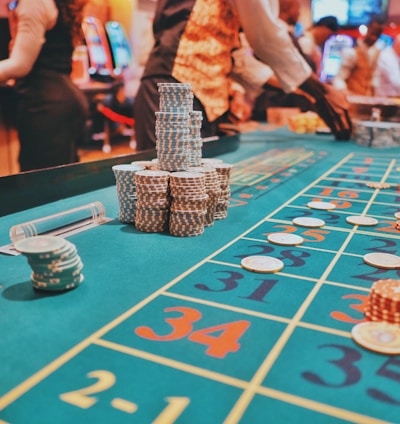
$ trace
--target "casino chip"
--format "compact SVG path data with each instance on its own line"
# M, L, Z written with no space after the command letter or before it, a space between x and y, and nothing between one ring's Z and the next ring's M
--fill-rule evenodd
M396 325L385 322L363 322L353 326L351 333L354 340L357 343L361 346L370 350L378 353L396 355L400 354L400 327Z
M304 240L301 236L295 234L285 233L272 233L267 236L268 241L275 244L287 246L296 246L301 244L305 241Z
M25 255L29 255L36 256L41 259L47 258L53 253L55 254L63 249L65 245L65 240L61 238L53 236L37 236L39 237L34 237L23 239L13 244L16 250Z
M346 222L350 224L361 226L374 226L378 224L378 220L374 218L364 216L360 215L353 215L355 216L350 216L346 217Z
M46 291L58 291L69 290L77 287L84 281L84 277L81 272L83 268L83 264L79 256L75 245L59 236L41 235L20 240L14 243L14 248L28 258L28 262L32 269L31 280L33 288Z
M387 189L391 187L391 184L387 183L379 182L370 181L366 183L366 185L368 188L381 189Z
M400 325L400 280L390 279L383 279L373 282L364 313L367 318L372 321L384 321L393 324Z
M307 204L308 207L312 209L323 210L328 210L335 209L336 207L336 205L334 203L318 201L312 201Z
M363 258L364 262L368 264L377 268L386 269L400 269L400 257L392 254L375 252L366 254Z
M256 256L249 256L244 258L241 262L241 266L245 269L253 272L262 273L272 273L281 271L284 267L284 263L280 260L276 258L267 256L260 256L254 255Z
M292 220L292 223L299 226L303 227L312 228L319 228L324 226L326 222L321 219L309 217L297 217Z

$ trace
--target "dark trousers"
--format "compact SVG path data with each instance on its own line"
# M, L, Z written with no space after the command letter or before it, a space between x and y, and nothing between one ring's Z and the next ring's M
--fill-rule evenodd
M20 144L20 152L19 159L21 171L26 171L72 163L78 161L77 146L82 143L87 135L86 128L88 113L87 99L81 91L73 83L67 75L45 70L36 72L17 82L17 127Z

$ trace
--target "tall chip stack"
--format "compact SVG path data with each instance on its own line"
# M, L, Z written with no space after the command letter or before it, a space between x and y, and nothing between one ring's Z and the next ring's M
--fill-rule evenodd
M158 83L158 90L160 95L159 108L159 112L156 112L156 146L159 169L172 172L186 170L190 165L191 150L190 145L191 140L190 119L190 114L193 109L193 95L190 84L170 83Z
M202 111L193 111L193 102L194 96L190 84L182 83L158 83L158 91L160 95L159 111L155 112L156 118L155 130L157 158L150 161L136 161L129 165L120 165L113 168L117 182L118 196L120 207L119 219L125 223L134 223L137 230L147 232L161 232L168 231L172 235L180 237L196 236L202 234L205 228L213 225L216 219L225 219L230 197L229 181L232 165L224 163L221 159L209 158L202 158L203 141L201 135L203 116ZM135 169L133 178L129 166L142 167L137 170Z

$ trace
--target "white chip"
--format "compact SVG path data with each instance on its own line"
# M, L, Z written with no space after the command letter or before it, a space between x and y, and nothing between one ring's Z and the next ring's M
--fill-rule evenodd
M298 217L293 219L292 223L299 226L303 227L312 228L319 228L324 226L326 222L321 219L317 218L305 217Z
M400 219L400 210L398 213L397 211L394 215L394 216L396 219Z
M350 224L362 226L373 226L378 224L378 220L374 218L359 215L355 215L353 216L349 216L346 218L346 222Z
M254 255L256 256L249 256L241 260L241 267L250 271L261 273L272 273L277 272L283 269L284 263L280 260L276 258L267 256L260 256Z
M386 269L400 269L400 257L392 254L382 253L376 252L374 253L370 253L366 254L363 258L365 263L366 263L377 268Z
M299 245L303 243L304 239L300 236L295 234L285 233L272 233L267 236L268 241L272 243L280 245L293 246Z
M382 189L386 189L391 187L391 184L387 183L374 181L369 181L371 182L367 182L366 185L369 188Z
M400 354L400 328L396 325L385 322L361 322L353 327L351 333L355 342L369 350L384 354L392 354L396 355Z
M316 201L312 201L307 204L308 207L313 209L324 210L328 210L335 209L336 207L336 205L332 203L328 202Z

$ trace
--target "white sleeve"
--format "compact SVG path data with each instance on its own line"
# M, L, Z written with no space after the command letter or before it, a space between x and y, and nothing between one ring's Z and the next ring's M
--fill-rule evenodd
M30 0L20 0L15 11L17 20L16 35L13 41L10 58L0 61L0 81L4 82L8 80L25 76L30 72L39 54L45 39L45 32L56 24L58 12L53 0L37 0L33 2Z
M279 10L279 4L278 0L230 0L238 13L243 30L257 58L272 68L282 87L287 92L293 91L299 86L311 75L312 71L295 46L290 38L286 24L278 18Z
M400 93L400 70L399 59L391 47L386 47L380 54L377 62L377 66L374 74L373 85L375 88L378 95L391 96L398 96Z
M253 51L245 46L243 46L232 53L233 63L232 71L230 77L243 86L247 91L251 93L251 96L256 96L262 92L263 86L273 75L273 71L269 66L258 60L253 56Z

